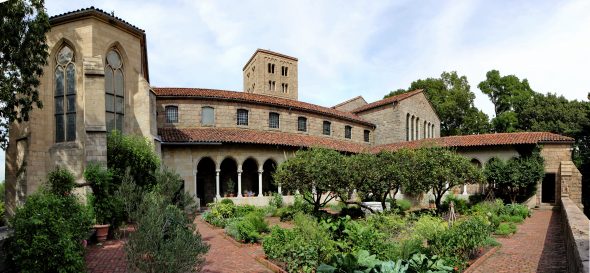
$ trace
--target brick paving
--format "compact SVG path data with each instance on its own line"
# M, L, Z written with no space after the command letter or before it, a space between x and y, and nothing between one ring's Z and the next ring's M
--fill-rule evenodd
M260 245L249 245L239 247L229 239L225 238L223 229L215 228L206 223L198 216L195 222L204 241L211 245L210 249L206 256L205 264L201 272L212 273L232 273L236 272L253 273L260 273L273 272L255 260L255 257L264 254ZM88 247L85 258L87 267L89 273L116 273L127 272L125 254L123 248L126 240L110 240L106 242L101 246L97 245L93 245Z
M561 231L561 211L543 210L535 210L532 216L526 220L523 224L519 225L517 233L507 238L497 238L502 245L497 251L481 264L475 268L470 268L469 272L480 273L485 273L496 272L501 273L524 272L543 272L552 273L567 272L566 250L565 249L564 237Z

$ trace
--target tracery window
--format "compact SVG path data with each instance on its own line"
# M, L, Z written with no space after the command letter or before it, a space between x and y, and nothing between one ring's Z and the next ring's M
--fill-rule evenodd
M107 54L106 58L105 75L105 106L106 114L105 118L106 122L106 128L108 132L114 130L123 131L124 117L124 95L124 81L123 64L119 54L116 50L112 49Z
M73 51L68 45L64 45L59 51L56 57L55 80L55 91L54 95L55 107L55 138L57 143L67 141L74 141L76 137L76 75L74 62L75 60L75 56Z

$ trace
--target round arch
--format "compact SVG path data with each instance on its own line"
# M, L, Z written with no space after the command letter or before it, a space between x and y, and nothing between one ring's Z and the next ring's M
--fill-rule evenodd
M269 193L279 192L278 191L278 187L274 182L273 176L278 166L278 164L276 160L272 158L270 158L265 161L264 162L262 167L263 171L262 180L262 185L263 193L266 193L266 195L270 195Z
M242 181L242 196L248 197L257 196L259 191L258 186L258 164L255 158L249 157L243 161L242 166L241 183Z
M216 181L216 167L215 163L213 159L209 157L204 157L199 160L196 167L197 174L195 179L197 197L199 198L201 207L205 206L209 203L214 202L216 194Z
M238 180L238 172L237 174L238 168L237 161L232 157L227 156L222 162L221 160L220 169L220 193L224 195L234 196L237 194L238 184L237 186Z

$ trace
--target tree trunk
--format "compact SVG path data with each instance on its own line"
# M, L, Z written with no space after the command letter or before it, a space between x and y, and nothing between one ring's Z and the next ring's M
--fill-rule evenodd
M385 193L384 193L381 199L381 203L383 211L385 212L387 210L386 205L386 201L388 194L388 192L387 192Z

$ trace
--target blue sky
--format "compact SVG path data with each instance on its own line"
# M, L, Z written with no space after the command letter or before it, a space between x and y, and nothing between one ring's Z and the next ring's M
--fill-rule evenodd
M476 96L476 106L491 116L494 109L488 98L477 89L477 84L484 79L487 71L497 69L503 74L513 74L529 80L534 91L559 93L570 99L587 100L586 95L590 90L590 1L327 1L307 0L285 1L187 1L111 0L95 1L47 0L46 5L49 14L53 15L81 8L92 6L108 11L146 31L151 85L156 86L195 87L242 90L242 67L257 48L269 49L299 58L299 100L329 107L354 96L363 95L368 102L380 99L391 90L406 88L416 79L439 76L443 71L456 71L461 75L466 75ZM4 176L3 167L0 176Z

